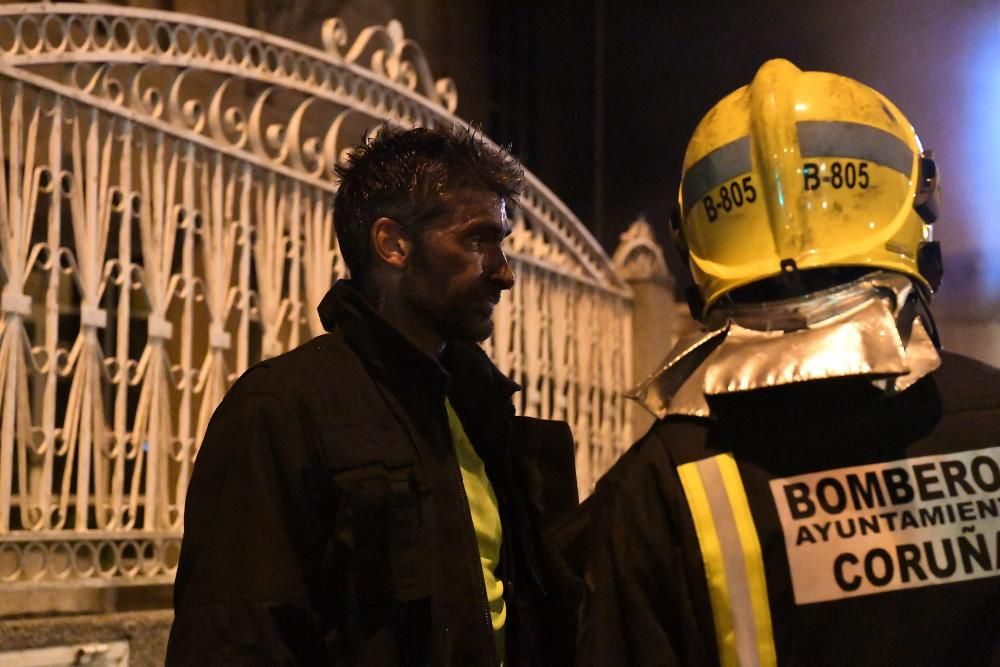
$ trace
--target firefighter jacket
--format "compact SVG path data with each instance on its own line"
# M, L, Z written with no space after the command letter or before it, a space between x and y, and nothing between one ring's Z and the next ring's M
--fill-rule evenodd
M319 309L329 332L284 355L255 365L239 379L215 412L198 455L187 497L184 538L175 587L175 617L166 658L169 665L343 665L492 665L497 661L478 550L446 415L445 398L449 399L484 465L498 499L503 535L499 574L504 584L508 664L551 664L568 659L557 652L572 646L572 601L561 598L539 534L548 518L577 505L572 439L565 424L514 417L511 395L519 388L499 372L475 344L449 344L441 362L422 354L372 310L347 280L332 287Z
M588 665L951 664L1000 664L1000 371L958 355L943 353L941 366L901 393L887 393L859 378L842 378L718 396L712 402L713 420L674 414L658 421L599 484L589 503L594 536L585 573L590 589L583 608L579 662Z

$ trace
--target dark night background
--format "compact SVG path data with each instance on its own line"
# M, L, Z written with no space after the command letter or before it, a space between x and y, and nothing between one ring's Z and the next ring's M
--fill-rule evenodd
M666 218L675 202L683 151L696 124L718 99L750 81L758 67L769 58L785 57L803 69L831 71L850 76L884 93L907 115L927 148L933 149L943 176L944 211L935 232L945 251L945 280L935 308L939 315L978 327L993 357L1000 358L1000 197L996 166L1000 151L1000 0L933 0L697 2L613 2L601 0L531 2L515 0L279 0L241 3L230 0L173 0L166 9L217 16L318 46L322 20L335 15L345 19L352 40L363 27L396 19L424 50L434 76L454 78L459 92L458 116L480 125L495 141L511 145L525 164L568 204L611 254L618 243L618 235L643 213L666 242Z
M500 25L534 50L523 67L510 60L492 65L502 73L514 68L526 73L510 87L492 88L495 107L486 128L498 141L513 142L530 168L570 205L610 252L616 247L618 234L640 213L645 213L666 242L664 223L676 199L680 165L686 144L698 121L718 99L751 80L759 65L771 57L786 57L804 70L826 70L848 75L883 92L906 113L926 147L934 150L943 174L945 213L935 232L946 250L946 280L939 306L971 319L996 317L1000 304L1000 197L992 177L1000 148L1000 0L864 2L633 3L626 12L612 3L591 3L589 12L549 4L518 23L524 35L514 26ZM604 68L596 63L595 22L604 16ZM496 122L524 106L532 110L524 120L516 114L510 123ZM595 67L603 76L603 95L595 95ZM594 120L604 130L595 135Z

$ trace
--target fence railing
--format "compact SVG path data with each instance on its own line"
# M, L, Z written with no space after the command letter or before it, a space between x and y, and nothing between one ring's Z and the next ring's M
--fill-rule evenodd
M350 45L343 23L333 18L323 26L324 51L230 24L171 13L90 4L0 5L0 438L0 587L10 590L57 586L101 586L170 582L177 563L186 485L207 421L230 383L251 364L300 344L322 330L314 308L331 283L344 272L334 234L332 165L367 132L384 122L407 126L464 124L454 114L458 94L449 79L434 79L420 50L396 22L363 30ZM570 211L530 173L509 243L518 283L496 312L496 332L485 347L500 367L523 385L521 413L568 420L575 431L581 488L588 488L631 439L621 392L630 379L631 293L597 243Z

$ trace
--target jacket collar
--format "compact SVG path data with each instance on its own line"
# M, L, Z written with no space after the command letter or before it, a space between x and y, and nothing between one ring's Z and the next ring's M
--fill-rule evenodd
M317 308L322 324L327 331L341 329L347 343L369 364L384 373L411 381L418 386L430 385L442 395L448 394L460 415L468 410L460 409L459 403L468 409L483 401L501 401L506 403L520 387L500 372L477 344L463 342L448 342L439 360L423 352L379 314L350 279L340 279L328 291Z

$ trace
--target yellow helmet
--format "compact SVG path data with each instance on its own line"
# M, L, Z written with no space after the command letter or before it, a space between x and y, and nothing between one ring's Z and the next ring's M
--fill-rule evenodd
M679 199L680 218L671 223L679 249L686 255L697 290L691 311L699 318L721 298L739 288L778 276L796 280L810 270L840 267L881 268L909 275L928 291L935 290L940 279L940 249L932 240L931 225L938 215L937 168L904 115L882 94L850 78L824 72L803 72L787 60L765 62L749 85L740 88L718 102L698 124L685 153Z

